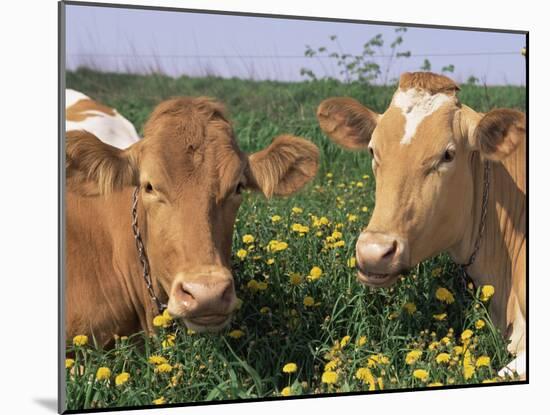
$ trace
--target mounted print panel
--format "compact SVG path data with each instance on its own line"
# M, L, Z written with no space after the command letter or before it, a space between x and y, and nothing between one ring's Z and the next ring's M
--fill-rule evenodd
M306 397L525 383L528 379L527 354L527 67L528 33L496 29L440 27L408 23L381 22L64 2L60 4L60 111L64 115L60 136L62 190L60 304L60 412L71 412L207 404L213 401L238 402Z

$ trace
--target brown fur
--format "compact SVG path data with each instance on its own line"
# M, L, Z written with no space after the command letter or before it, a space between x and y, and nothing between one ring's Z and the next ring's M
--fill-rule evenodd
M221 104L208 98L175 98L159 104L146 122L144 139L121 151L102 142L88 132L71 132L67 134L66 160L67 180L67 262L66 331L68 339L79 333L94 335L100 345L108 345L114 334L131 334L141 329L152 330L151 322L155 311L145 287L132 233L130 212L134 186L140 186L138 209L140 228L150 261L155 290L161 298L174 304L180 281L209 285L217 274L231 279L230 266L232 234L236 215L242 199L236 190L241 185L260 190L267 195L275 194L286 195L296 191L314 177L318 163L318 151L316 146L298 137L280 136L266 149L249 156L240 151ZM171 310L179 310L176 303Z
M360 150L367 147L379 116L355 100L350 98L330 98L322 102L317 109L317 116L322 130L334 140L337 144L341 145L350 150Z
M66 121L72 121L77 122L85 120L86 118L98 116L98 114L91 113L91 111L99 112L111 116L115 115L114 109L99 103L93 100L89 99L81 99L66 109Z
M479 143L481 151L487 158L497 161L502 160L515 151L517 147L525 138L526 132L525 127L525 115L519 111L510 109L495 109L486 114L479 123L475 131L475 140Z
M412 88L422 89L426 90L432 94L441 93L453 94L460 90L459 86L451 79L443 75L436 74L429 72L422 72L408 73L409 72L401 74L399 85L399 89L406 90Z
M313 144L305 140L286 135L276 137L268 148L252 155L250 168L251 172L251 185L261 190L267 198L273 195L284 196L292 194L315 176L318 167L319 149Z

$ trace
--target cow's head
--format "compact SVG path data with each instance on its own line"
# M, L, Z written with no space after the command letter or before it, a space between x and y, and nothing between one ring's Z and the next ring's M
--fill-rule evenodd
M100 195L131 186L139 186L140 224L152 271L169 297L168 310L171 315L182 318L189 328L201 331L217 331L227 324L237 302L230 266L232 236L236 215L242 200L241 192L245 189L259 190L267 197L274 195L289 195L303 187L316 173L318 165L318 149L314 144L301 138L285 135L279 136L264 150L248 155L240 151L221 104L207 98L175 98L158 104L145 125L143 140L122 151L104 143L91 134L84 132L71 132L67 134L67 177L73 189L93 184Z
M429 73L406 73L401 76L399 87L385 113L378 114L350 98L332 98L321 102L317 113L321 128L331 139L345 148L357 150L368 149L372 156L372 168L376 181L376 198L374 211L367 227L358 238L356 252L359 281L374 287L385 287L393 284L401 273L428 257L451 249L460 242L468 223L472 221L474 190L473 176L480 170L480 157L498 162L513 152L524 137L525 120L523 114L515 110L497 109L483 115L460 103L456 95L459 87L447 77Z

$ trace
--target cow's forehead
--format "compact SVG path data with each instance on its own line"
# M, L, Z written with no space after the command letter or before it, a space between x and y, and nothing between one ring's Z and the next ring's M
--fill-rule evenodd
M419 137L434 132L439 128L441 131L448 130L450 126L447 115L451 109L456 107L457 100L455 95L443 92L431 93L425 89L411 88L405 89L399 88L394 95L391 104L380 120L376 136L388 143L397 144L401 147L407 148L415 141L419 141ZM432 137L423 137L422 142L426 141ZM428 124L431 128L425 128Z

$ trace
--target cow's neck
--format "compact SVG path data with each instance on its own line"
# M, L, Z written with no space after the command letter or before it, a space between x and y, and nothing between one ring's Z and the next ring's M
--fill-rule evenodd
M518 150L502 162L492 162L489 178L489 191L486 223L476 260L466 271L477 286L491 284L496 288L495 296L491 304L491 312L494 323L502 330L507 329L506 307L512 285L512 277L518 266L525 241L525 184L524 146L520 146ZM474 220L468 221L471 225L467 227L461 242L449 253L458 264L467 263L474 249L476 239L479 234L479 226L481 218L483 190L483 163L476 151L471 159L473 197L471 208L466 210Z
M142 330L147 331L153 331L152 320L158 312L148 292L143 276L143 269L136 246L135 238L132 229L132 219L131 215L133 188L125 188L115 196L118 200L115 202L121 209L122 214L119 219L113 233L117 238L121 238L120 243L121 248L114 253L113 261L119 271L119 278L123 279L135 308L135 312L139 319ZM139 229L144 239L146 239L146 216L142 205L138 202L138 221ZM162 298L157 282L154 279L154 288L156 293Z

